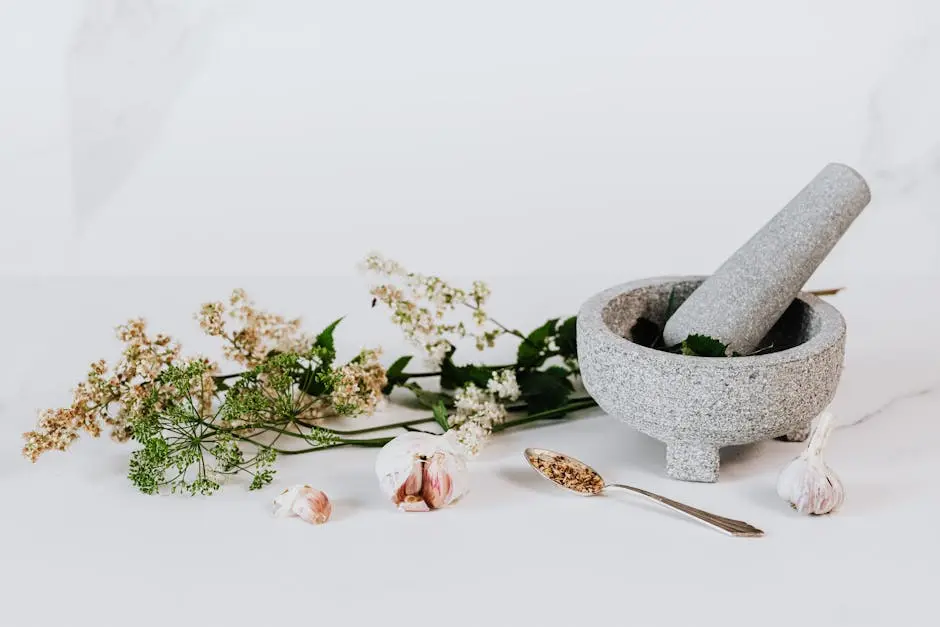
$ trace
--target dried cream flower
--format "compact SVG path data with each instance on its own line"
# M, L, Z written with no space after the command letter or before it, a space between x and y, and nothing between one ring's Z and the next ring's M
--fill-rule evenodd
M438 277L407 272L401 265L378 255L370 255L364 262L365 269L389 279L390 283L373 286L371 293L375 299L388 306L392 312L392 319L404 332L407 338L424 352L426 359L434 366L439 365L450 349L453 340L469 337L474 338L478 350L491 346L503 330L485 313L485 306L491 290L483 283L476 280L469 291L453 287ZM456 317L457 306L469 308L475 331L469 331L464 321Z
M224 339L227 343L223 350L226 357L247 367L255 367L273 350L284 352L303 352L313 344L314 338L302 332L300 319L286 319L282 316L261 311L256 308L254 303L242 289L234 289L229 299L228 306L220 302L204 303L196 317L200 326L207 335ZM225 313L240 325L229 332L224 320Z
M372 414L383 397L382 390L387 382L385 369L379 362L380 350L363 350L355 359L335 371L331 400L333 407L338 414L345 415Z
M146 333L146 325L143 319L134 319L116 329L118 339L124 343L121 359L110 371L105 361L100 360L91 364L85 381L79 383L73 391L73 399L69 407L41 411L36 429L24 434L25 442L23 454L34 463L43 452L54 450L65 450L78 436L78 431L84 431L97 438L104 424L111 426L111 437L118 441L126 441L131 435L130 423L140 413L142 404L154 392L158 406L174 391L157 383L158 376L170 365L180 361L180 348L170 337L161 334L151 337ZM196 358L208 365L200 396L200 403L210 403L214 390L214 383L211 376L217 367L203 358Z

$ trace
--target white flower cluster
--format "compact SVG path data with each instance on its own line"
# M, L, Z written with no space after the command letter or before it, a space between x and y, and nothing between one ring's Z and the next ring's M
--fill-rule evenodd
M392 320L402 329L409 340L422 349L431 365L437 368L444 359L452 344L451 340L472 337L480 350L493 345L501 330L489 318L484 308L490 293L489 289L483 282L475 281L469 291L451 286L438 277L407 272L401 265L378 255L371 255L364 262L365 269L389 279L389 283L373 286L371 290L373 297L390 308L392 312ZM455 313L458 305L470 308L475 331L468 329L465 322L458 319Z
M501 399L510 401L514 401L518 399L521 393L515 376L515 372L511 369L504 369L493 374L487 383L487 390Z
M505 420L507 413L504 403L517 400L521 394L513 369L506 369L493 373L485 390L471 383L458 391L455 396L455 413L449 418L457 443L461 445L470 458L479 454L492 432L493 427Z

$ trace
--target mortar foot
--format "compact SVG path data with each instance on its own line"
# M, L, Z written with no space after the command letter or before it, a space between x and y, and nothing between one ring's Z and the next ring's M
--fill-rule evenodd
M718 447L703 445L692 445L681 443L667 443L666 452L666 472L672 478L685 481L702 482L714 482L718 481L720 457Z
M784 435L781 439L790 442L802 442L808 439L811 429L811 423L807 423L807 424L792 431Z

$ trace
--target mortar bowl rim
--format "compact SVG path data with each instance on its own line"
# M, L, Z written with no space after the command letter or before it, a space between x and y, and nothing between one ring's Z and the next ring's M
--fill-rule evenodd
M614 299L624 294L642 289L681 282L704 281L708 275L665 275L630 281L613 286L593 295L582 304L578 314L578 341L584 330L590 330L594 336L593 341L612 345L622 351L636 353L640 358L665 363L671 362L706 367L737 369L768 367L805 360L825 351L842 340L846 332L845 320L837 308L819 297L807 292L800 292L796 297L821 318L820 328L808 339L793 347L763 354L720 358L682 355L644 346L620 335L610 328L604 318L604 311Z

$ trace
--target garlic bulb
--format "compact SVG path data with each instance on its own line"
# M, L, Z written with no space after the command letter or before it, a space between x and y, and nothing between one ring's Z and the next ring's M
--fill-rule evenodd
M296 516L312 524L321 524L328 521L332 512L332 506L326 494L307 485L296 485L283 491L274 501L274 514L278 517Z
M397 437L384 446L377 456L375 468L382 490L401 511L428 511L445 507L456 502L468 491L468 474L465 457L451 438L418 432L408 432Z
M844 489L838 477L824 461L822 454L825 445L832 428L833 414L827 411L821 414L804 452L784 469L778 478L777 491L779 496L790 503L795 510L804 514L820 515L830 513L840 507L844 500Z

